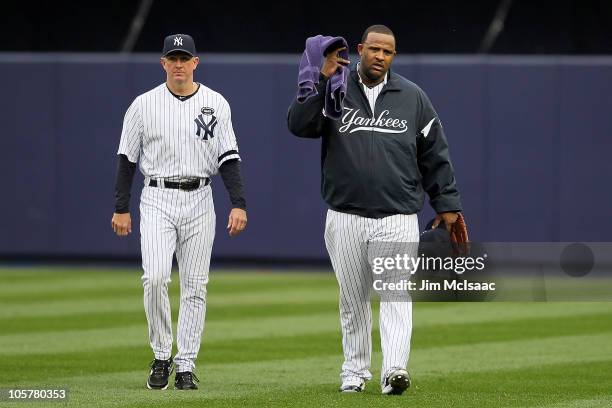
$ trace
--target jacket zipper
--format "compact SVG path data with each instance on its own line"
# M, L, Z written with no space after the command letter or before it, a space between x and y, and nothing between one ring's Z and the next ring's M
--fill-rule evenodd
M370 139L368 155L368 159L366 164L367 168L367 178L364 182L370 185L373 183L373 145L374 131L370 129ZM366 95L361 82L358 82L358 87L361 93L362 103L364 103L365 111L370 113L370 116L373 120L374 116L374 111L372 111L369 101ZM364 194L365 199L368 204L368 208L371 208L372 198ZM364 187L364 192L367 191Z

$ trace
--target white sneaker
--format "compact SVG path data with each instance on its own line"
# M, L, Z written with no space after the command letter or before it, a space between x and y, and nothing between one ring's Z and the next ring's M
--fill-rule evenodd
M362 392L365 387L365 382L362 378L356 377L345 379L339 389L340 392L345 393L355 393Z
M406 370L402 369L398 369L390 372L388 376L386 377L383 385L382 386L382 394L387 395L401 395L406 389L410 387L411 381L409 374Z

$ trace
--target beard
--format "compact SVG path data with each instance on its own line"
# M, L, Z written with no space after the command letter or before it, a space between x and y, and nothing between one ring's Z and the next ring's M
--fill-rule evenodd
M381 80L386 74L388 70L381 71L377 71L373 70L371 65L367 67L366 66L362 61L362 68L360 69L360 73L366 77L368 81L375 83L380 82Z
M386 71L384 72L375 71L370 69L365 72L365 73L368 79L369 79L372 81L376 81L383 77L386 73Z

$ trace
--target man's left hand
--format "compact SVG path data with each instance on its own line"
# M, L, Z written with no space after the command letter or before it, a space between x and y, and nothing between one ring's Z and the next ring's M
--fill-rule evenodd
M453 250L456 255L468 255L470 250L469 240L466 223L462 214L455 212L445 212L437 215L432 225L432 229L436 228L439 224L441 220L443 220L446 228L450 235L451 243L453 246Z
M437 228L441 221L443 220L446 228L449 233L451 233L451 228L453 224L457 221L458 215L460 213L452 212L446 212L438 214L437 215L432 225L432 229L433 229Z
M229 235L233 237L237 235L242 232L245 228L247 223L247 218L246 211L242 209L238 208L233 208L230 213L229 216L227 228L229 231Z

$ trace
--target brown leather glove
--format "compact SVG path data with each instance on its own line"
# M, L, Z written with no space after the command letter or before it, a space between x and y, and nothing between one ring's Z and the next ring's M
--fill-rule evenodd
M453 250L454 255L463 256L469 255L470 249L469 239L468 235L467 226L463 217L462 213L458 213L457 219L451 226L450 233L451 243Z

